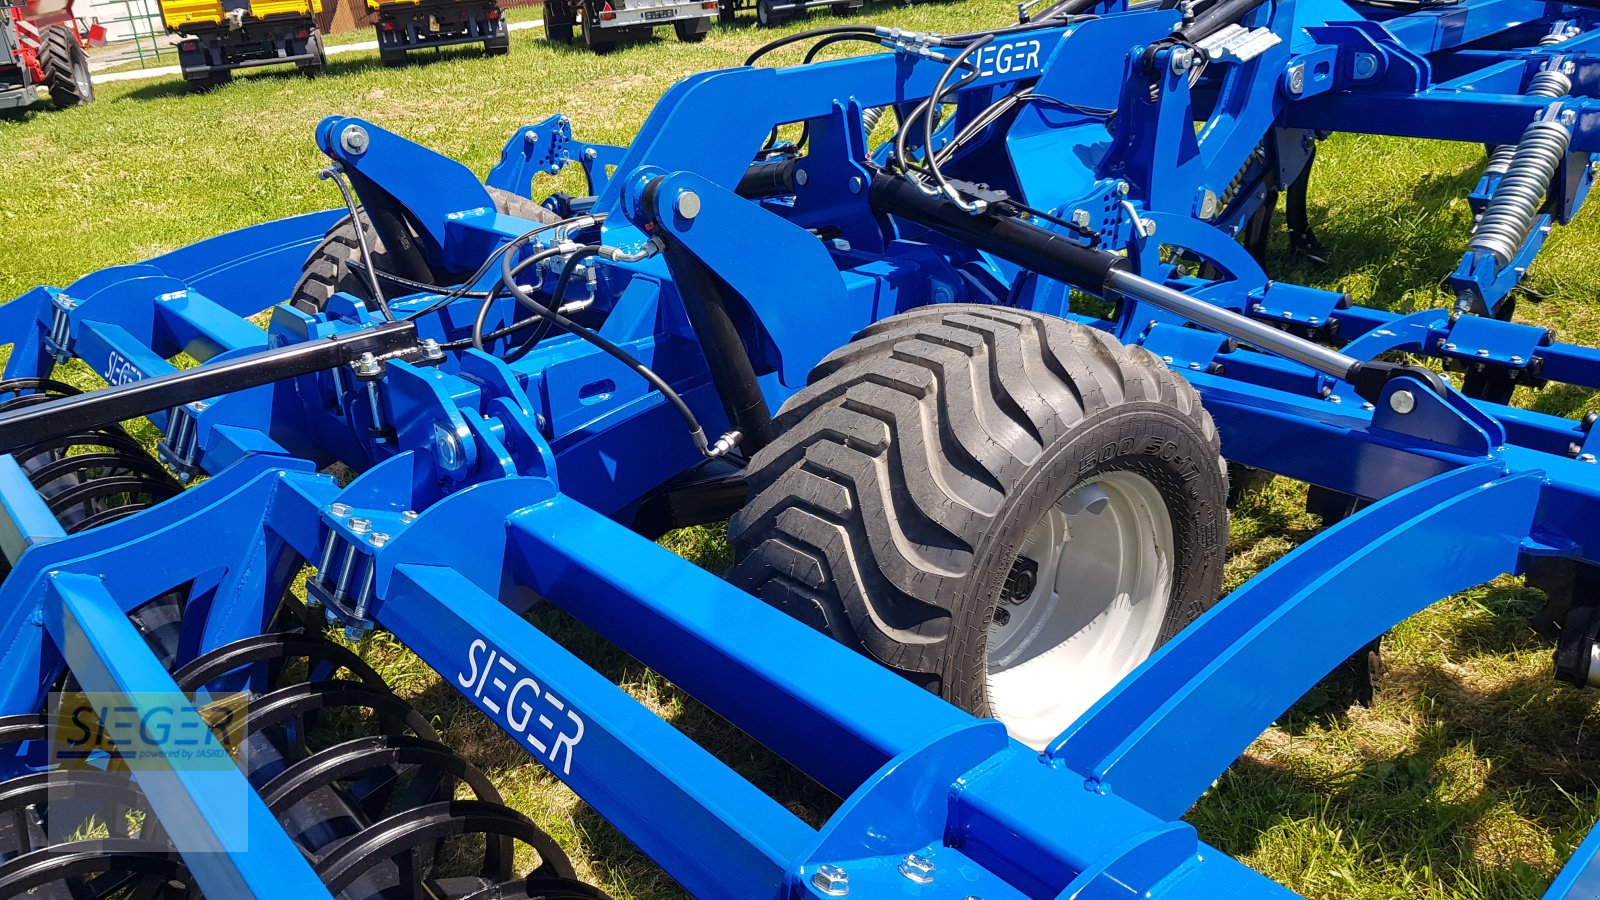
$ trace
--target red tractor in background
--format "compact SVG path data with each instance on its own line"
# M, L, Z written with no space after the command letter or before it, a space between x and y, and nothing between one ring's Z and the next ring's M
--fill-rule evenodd
M93 102L94 94L87 55L78 33L71 0L0 0L0 112L28 107L39 99L39 89L46 89L54 106L62 108Z

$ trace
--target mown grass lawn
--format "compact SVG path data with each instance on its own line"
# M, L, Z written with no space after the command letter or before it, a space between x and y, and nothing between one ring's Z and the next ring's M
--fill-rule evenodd
M1557 685L1548 677L1550 647L1528 625L1543 597L1505 578L1439 604L1396 629L1384 642L1385 673L1371 708L1350 707L1336 690L1317 690L1260 739L1188 816L1207 840L1310 898L1524 898L1537 896L1600 812L1600 756L1596 696ZM602 57L544 43L535 30L515 32L510 56L485 60L473 49L448 50L422 65L387 71L371 52L337 56L315 82L284 72L256 71L207 96L188 96L177 79L107 84L94 107L0 122L0 159L10 164L0 197L0 298L40 283L64 284L94 268L129 262L244 224L334 205L333 189L314 177L322 161L310 140L315 123L328 113L356 114L434 147L484 173L516 126L568 112L581 138L626 143L667 85L690 72L731 64L774 35L742 22L695 46L664 39ZM1280 250L1273 265L1280 277L1351 291L1359 301L1405 310L1446 304L1441 279L1454 266L1471 223L1464 197L1482 164L1481 147L1342 136L1325 143L1313 187L1314 222L1332 252L1328 266L1312 266ZM392 640L380 635L362 649L461 751L492 774L508 797L573 849L583 873L624 899L679 896L669 879ZM820 821L836 802L660 679L552 610L533 616L661 714L728 759L807 819ZM1521 317L1554 328L1563 341L1600 342L1600 323L1592 313L1600 283L1600 229L1588 214L1556 234L1531 274L1531 287L1546 299L1522 304ZM1303 488L1281 481L1246 496L1234 514L1228 586L1238 584L1315 532L1320 523L1303 512ZM1015 7L1004 0L969 0L907 7L876 4L863 12L875 21L950 32L1008 20ZM719 528L671 535L668 545L715 572L728 562ZM1551 411L1577 415L1595 401L1588 392L1565 390L1518 399ZM838 21L824 14L789 29Z

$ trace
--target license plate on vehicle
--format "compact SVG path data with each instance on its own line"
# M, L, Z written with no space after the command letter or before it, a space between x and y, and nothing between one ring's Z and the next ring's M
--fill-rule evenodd
M643 12L642 18L646 20L663 19L671 18L673 14L673 10L669 9L661 9L657 10L647 10Z

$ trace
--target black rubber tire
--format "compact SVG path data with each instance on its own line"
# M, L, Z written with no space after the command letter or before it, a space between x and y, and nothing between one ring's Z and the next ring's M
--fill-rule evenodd
M616 47L616 39L605 35L604 30L590 27L590 20L587 16L587 9L582 31L582 37L585 47L593 53L603 55L612 52Z
M755 455L748 469L750 499L728 526L735 559L728 580L979 716L990 714L987 693L987 636L1002 589L1025 534L1072 486L1107 471L1130 470L1151 481L1166 505L1174 536L1173 595L1157 643L1164 642L1218 600L1227 538L1226 481L1216 429L1194 390L1143 348L1122 346L1103 332L1027 311L978 304L923 307L876 323L822 361L775 420L779 437Z
M544 34L547 41L558 44L569 44L573 41L574 33L575 15L571 9L563 3L550 0L543 0L541 7Z
M45 75L45 83L53 105L59 109L91 103L95 97L86 54L73 31L65 25L52 25L42 29L38 53L39 64Z
M763 27L778 27L786 23L790 17L789 10L779 10L777 0L756 0L757 23Z
M326 54L322 37L319 31L313 29L307 43L307 51L314 54L314 59L297 63L296 66L299 72L309 78L321 74L326 64Z
M301 311L313 314L321 312L334 293L343 292L369 301L370 288L365 276L349 268L347 264L351 259L360 260L360 245L348 214L336 222L303 264L301 276L290 297L291 304ZM535 222L548 223L558 221L559 217L533 201L521 196L490 187L488 191L497 211ZM381 270L387 255L383 242L363 216L363 224L369 244ZM402 287L385 293L399 294L407 293Z
M699 20L678 20L673 23L674 31L677 38L683 43L698 43L704 41L709 32L709 23L705 29L700 29L696 27Z

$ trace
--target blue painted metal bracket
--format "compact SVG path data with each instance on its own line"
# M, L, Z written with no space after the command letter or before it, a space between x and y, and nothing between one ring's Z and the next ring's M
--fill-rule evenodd
M629 210L639 228L656 225L698 257L748 304L763 334L756 340L746 339L758 360L770 346L769 366L779 369L783 385L798 390L817 361L872 321L872 307L853 301L826 246L810 233L696 174L664 174L653 194L654 208L644 209L645 193L641 183L630 199ZM774 280L765 261L770 255L784 258L787 275ZM698 199L692 216L684 215L681 199L689 194ZM629 177L636 183L657 177L636 172ZM749 247L761 247L763 256L752 256ZM742 235L739 243L726 240L727 234ZM828 310L825 321L815 315L816 310Z
M557 175L569 164L577 162L584 168L591 194L599 194L611 177L608 170L620 162L626 148L578 141L574 138L569 117L557 114L539 123L519 129L503 148L500 162L493 167L485 179L486 185L527 197L532 197L532 181L540 174Z
M483 185L465 165L356 117L328 116L317 125L316 140L323 153L359 178L354 179L358 194L366 181L377 187L414 215L428 259L443 270L472 269L478 262L457 266L447 255L446 224L452 214L475 209L493 209L493 203Z
M1050 758L1089 774L1106 789L1162 816L1180 816L1257 735L1337 663L1399 621L1440 598L1516 570L1523 537L1531 530L1542 478L1538 473L1505 476L1500 466L1486 465L1455 470L1385 499L1325 531L1234 592L1163 648L1061 735L1046 751ZM1438 565L1395 568L1394 558L1442 557ZM1274 673L1270 678L1251 677L1249 673Z

